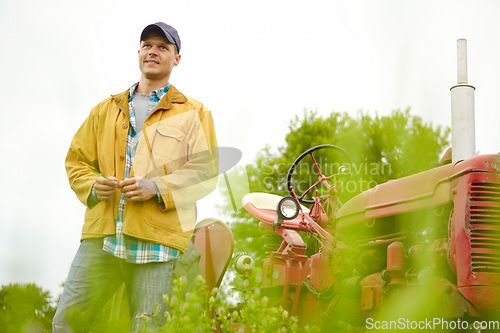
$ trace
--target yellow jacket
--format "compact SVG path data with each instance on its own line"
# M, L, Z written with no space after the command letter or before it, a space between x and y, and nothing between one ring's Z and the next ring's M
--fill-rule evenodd
M123 228L125 234L148 241L169 246L183 251L187 248L196 220L196 201L211 192L216 187L217 177L218 155L216 137L211 113L200 103L185 96L172 85L144 123L143 130L136 151L130 177L139 176L153 179L163 199L164 207L154 200L139 202L126 201ZM95 170L106 176L114 176L120 180L124 179L125 167L126 144L129 127L128 91L111 96L92 109L90 114L74 137L68 152L65 164L70 184L80 201L87 206L81 239L102 237L115 234L115 226L121 192L117 189L113 199L101 202L90 208L87 201L97 177L90 169Z

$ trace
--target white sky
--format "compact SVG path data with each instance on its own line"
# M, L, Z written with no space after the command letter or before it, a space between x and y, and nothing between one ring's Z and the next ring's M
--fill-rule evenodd
M34 282L58 295L79 242L84 210L69 187L64 168L64 159L72 137L93 106L111 94L123 91L139 79L137 53L140 33L147 24L162 20L177 28L182 40L182 62L174 71L171 82L184 93L202 102L213 111L220 146L234 146L243 152L243 161L248 164L266 143L275 147L282 144L289 120L307 108L317 109L320 114L328 114L332 111L346 111L353 115L359 110L389 114L393 109L411 107L413 113L436 125L450 125L450 89L456 82L456 42L460 37L468 40L469 83L476 87L476 121L477 149L484 153L500 152L500 133L497 129L500 117L500 51L498 34L500 30L500 1L419 0L279 1L115 1L90 0L84 1L18 0L0 2L0 67L1 151L0 174L2 178L0 194L0 284L15 282ZM213 196L203 200L200 219L215 213L208 208L216 202Z

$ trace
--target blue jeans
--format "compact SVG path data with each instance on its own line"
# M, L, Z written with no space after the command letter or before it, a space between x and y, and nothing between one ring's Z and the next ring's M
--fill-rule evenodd
M53 321L53 332L72 332L76 331L89 332L99 319L103 307L124 282L129 305L131 322L133 328L142 321L144 316L151 317L155 312L157 304L163 304L163 295L169 292L173 267L175 260L161 263L131 264L102 250L103 238L87 239L82 242L73 260Z

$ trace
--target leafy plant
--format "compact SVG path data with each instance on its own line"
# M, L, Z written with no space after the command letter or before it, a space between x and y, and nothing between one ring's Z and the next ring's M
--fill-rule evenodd
M219 289L208 290L202 277L198 276L190 286L185 277L174 280L170 295L165 295L164 299L168 307L167 312L161 313L159 305L154 318L144 319L140 332L166 332L170 333L185 332L209 332L218 331L223 333L244 332L319 332L314 328L300 328L296 318L291 316L284 310L279 307L273 307L268 304L268 299L262 296L258 287L258 280L254 274L251 278L235 278L235 285L236 289L227 291ZM231 304L231 299L238 298L237 305Z
M51 302L51 296L49 292L44 290L33 283L27 284L16 284L3 285L0 291L0 331L8 333L9 332L16 333L25 331L34 332L50 332L52 325L52 319L55 312L55 309Z

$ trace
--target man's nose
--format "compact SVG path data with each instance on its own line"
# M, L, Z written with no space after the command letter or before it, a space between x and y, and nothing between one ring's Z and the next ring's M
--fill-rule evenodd
M149 54L158 54L158 50L157 46L152 46L149 51Z

